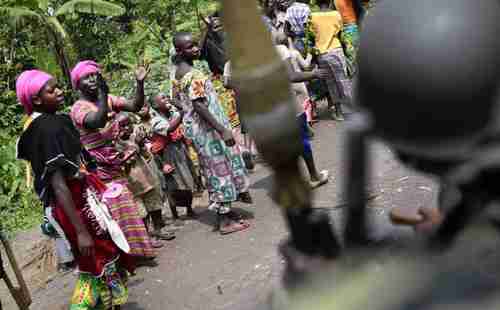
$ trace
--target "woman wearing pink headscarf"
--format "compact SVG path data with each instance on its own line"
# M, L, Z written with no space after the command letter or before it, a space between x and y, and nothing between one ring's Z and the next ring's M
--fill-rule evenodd
M46 216L50 218L51 226L71 250L78 266L79 276L71 304L71 309L116 309L127 301L128 292L124 270L133 271L133 259L118 248L109 235L108 230L100 226L93 210L89 206L87 193L91 192L101 196L106 188L95 175L82 169L90 158L80 143L79 134L68 115L56 113L64 99L63 93L57 86L53 76L38 70L30 70L22 73L16 81L16 93L27 114L31 116L31 121L22 134L18 143L18 158L28 161L31 165L34 177L34 187L44 206Z
M105 198L113 219L118 222L125 235L130 246L132 255L147 258L152 258L156 256L154 246L161 246L152 243L140 214L138 206L134 200L133 195L129 188L127 178L123 170L124 164L133 154L119 152L114 143L119 133L119 124L115 120L116 112L123 111L139 112L144 103L144 80L148 73L148 69L143 67L138 68L136 72L137 86L135 100L131 101L108 94L107 86L100 73L100 66L93 61L82 61L75 66L71 73L72 84L75 89L79 91L80 98L72 107L70 115L76 127L80 133L80 139L83 145L96 160L98 176L108 187L113 189L112 194Z

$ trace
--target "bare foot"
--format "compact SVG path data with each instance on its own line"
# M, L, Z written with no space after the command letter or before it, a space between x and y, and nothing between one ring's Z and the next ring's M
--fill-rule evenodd
M443 221L444 219L443 215L438 208L429 208L425 207L427 208L422 208L419 210L419 214L423 216L424 220L416 225L415 226L415 230L418 232L424 232L422 233L430 232L437 228Z
M395 224L412 226L416 232L423 233L427 233L432 231L438 227L443 221L443 216L439 209L435 208L422 207L420 208L407 208L397 207L392 209L390 215L391 221Z

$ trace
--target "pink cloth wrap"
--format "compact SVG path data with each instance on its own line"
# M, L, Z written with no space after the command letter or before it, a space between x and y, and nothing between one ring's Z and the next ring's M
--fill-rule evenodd
M78 89L79 83L81 78L85 77L87 75L100 72L101 68L101 66L95 62L91 60L80 61L72 70L71 73L71 79L72 85L74 89Z
M38 95L39 93L49 80L53 79L54 77L42 71L38 70L29 70L23 72L18 78L16 82L16 92L18 99L23 106L26 114L31 115L33 112L33 96Z

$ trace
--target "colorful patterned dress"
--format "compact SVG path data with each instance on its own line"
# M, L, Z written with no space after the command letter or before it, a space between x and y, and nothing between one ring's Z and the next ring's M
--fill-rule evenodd
M231 124L232 128L237 128L240 124L240 119L237 111L237 107L236 96L234 90L228 89L224 87L223 76L221 75L212 75L211 80L213 86L218 96L219 101L225 114L229 120Z
M116 188L116 194L114 198L108 198L106 201L114 220L118 222L126 237L131 249L130 254L135 256L154 257L155 252L143 221L141 217L133 195L129 188L129 183L123 171L123 154L117 150L113 142L119 132L119 126L118 122L113 122L113 115L104 128L95 130L85 128L83 124L84 120L88 113L97 111L98 109L95 103L83 100L79 100L72 107L70 114L74 124L80 133L80 139L83 145L95 159L98 167L97 172L100 179L105 182L108 187ZM117 106L116 101L126 99L118 97L109 96L111 106Z
M105 267L101 277L97 278L89 274L81 274L77 282L71 301L70 310L110 310L114 309L113 306L124 305L128 299L127 277L122 270L117 269L116 264L110 264Z
M186 113L183 120L186 137L192 140L199 156L202 169L207 182L211 202L226 203L237 201L239 193L248 192L249 181L240 150L238 146L229 148L225 144L220 134L201 117L194 109L192 101L199 99L203 99L208 109L218 122L231 131L231 125L219 102L218 96L209 77L198 70L193 69L181 79L172 81L173 96L181 99L185 106Z
M245 145L243 135L243 131L247 132L245 127L244 131L240 118L239 110L237 104L237 96L235 91L231 89L224 87L224 75L212 75L211 80L215 90L218 95L218 98L224 112L231 124L232 132L236 142L242 151L247 151ZM227 64L229 63L226 63L225 70L226 72Z

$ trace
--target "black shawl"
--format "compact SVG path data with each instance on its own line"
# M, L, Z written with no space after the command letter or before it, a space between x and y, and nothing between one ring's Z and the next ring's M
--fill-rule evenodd
M17 157L30 162L34 176L34 184L35 190L46 207L55 198L50 185L50 180L53 173L58 170L62 170L65 176L70 176L74 175L79 171L80 165L80 155L82 152L82 146L80 142L80 135L68 115L58 114L42 114L34 119L27 129L23 133L18 142L18 152Z

